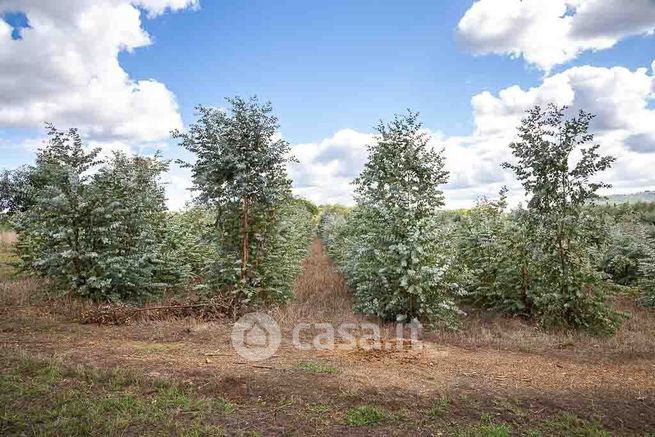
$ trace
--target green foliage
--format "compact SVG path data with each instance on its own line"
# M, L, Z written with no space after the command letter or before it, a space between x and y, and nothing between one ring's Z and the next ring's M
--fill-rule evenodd
M296 201L302 204L312 216L313 217L314 217L318 216L319 212L319 207L311 201L307 199L299 197Z
M141 300L156 295L163 287L156 277L156 267L159 262L156 249L164 229L165 195L158 178L168 165L157 158L130 157L117 153L103 167L97 157L99 150L85 151L80 135L74 128L64 133L49 125L48 131L49 141L44 149L39 150L34 175L42 184L34 187L35 193L32 206L18 215L17 224L19 232L18 251L24 266L51 278L61 290L74 290L78 295L98 300Z
M346 424L353 426L371 426L379 424L387 417L387 413L383 410L374 406L365 405L349 410L346 414Z
M526 219L526 238L533 247L531 273L531 289L532 311L543 325L587 329L593 332L609 332L617 327L618 317L605 303L605 298L599 275L594 269L593 250L601 244L602 224L584 206L596 197L596 190L609 185L599 182L590 182L597 173L610 167L614 158L597 154L599 145L585 146L593 141L593 135L588 133L589 124L593 116L582 111L574 118L565 119L565 109L550 105L546 110L536 107L528 111L519 128L519 141L509 145L518 162L504 166L513 170L529 197ZM579 156L575 165L570 164L575 151Z
M655 307L655 230L652 226L644 236L644 251L643 256L640 260L639 265L640 278L638 282L639 287L641 290L641 294L637 300L637 303L642 306L651 307Z
M637 202L614 205L594 206L596 214L607 216L610 220L609 237L603 250L599 268L615 283L639 288L640 292L637 303L643 306L655 306L655 203Z
M620 285L636 285L642 274L640 266L641 260L647 255L647 235L649 227L633 219L624 219L609 225L609 231L608 240L602 254L600 269L612 279L612 281Z
M283 302L293 298L293 284L295 279L301 272L303 259L307 256L313 234L312 215L308 209L305 201L296 199L289 199L276 208L266 243L265 251L262 255L259 267L261 274L262 284L265 288L265 299L275 302Z
M176 212L167 212L165 220L165 228L160 245L157 249L161 262L157 267L157 277L163 282L175 287L182 288L202 281L207 262L215 257L215 247L211 243L211 233L214 229L212 215L206 210L199 207L190 207L182 211Z
M191 169L194 187L199 193L198 202L214 214L214 229L210 237L215 253L205 269L205 287L210 293L231 290L246 304L270 301L281 302L290 298L292 281L298 271L304 250L308 247L308 238L312 216L307 204L291 200L290 191L291 184L286 171L286 165L289 161L289 143L277 137L278 121L273 115L270 103L260 104L255 97L247 101L237 97L228 100L231 109L227 112L213 108L198 106L198 121L191 125L187 133L173 132L173 136L180 139L180 145L197 156L194 164L183 164Z
M343 255L346 248L341 246L345 243L345 236L340 233L345 232L345 226L347 221L347 217L351 209L341 205L327 205L321 207L317 227L317 235L322 240L326 247L328 253L335 261L340 266L343 262Z
M468 292L466 298L477 306L508 314L529 314L531 309L530 286L530 277L531 249L525 237L525 210L518 209L510 214L503 213L506 206L505 190L502 190L500 201L495 202L484 199L475 207L462 216L458 224L457 240L458 244L458 264L466 270L464 287Z
M416 115L411 112L404 116L397 116L390 124L379 124L377 142L369 147L369 159L363 171L356 180L357 207L346 215L337 209L325 212L319 222L319 233L328 245L329 254L336 254L335 260L355 293L355 310L387 320L403 321L417 318L431 323L454 327L460 312L453 299L459 292L453 261L453 248L448 235L451 230L440 217L437 208L443 205L443 195L437 186L447 180L442 153L432 149Z
M8 218L13 216L17 213L26 211L34 202L35 192L38 185L34 167L28 166L22 166L14 170L5 170L0 173L0 218Z

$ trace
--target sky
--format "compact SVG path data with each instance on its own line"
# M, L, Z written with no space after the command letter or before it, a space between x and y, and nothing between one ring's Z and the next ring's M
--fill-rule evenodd
M363 168L376 124L408 109L418 111L434 147L444 149L451 178L444 188L448 208L471 207L480 196L493 197L504 184L510 189L510 199L522 198L521 185L499 164L512 158L509 147L524 111L536 104L553 103L598 114L591 126L602 151L618 158L602 178L614 185L607 193L628 193L655 188L655 0L439 0L371 0L316 2L293 0L0 0L0 169L31 163L44 138L44 122L53 122L58 128L79 127L90 147L144 154L160 149L166 159L193 159L169 137L171 129L184 129L193 121L196 104L225 107L225 97L257 95L262 100L270 100L280 123L279 134L290 143L298 163L288 166L296 193L318 203L352 203L352 181ZM165 178L170 208L181 208L191 196L189 171L173 165Z

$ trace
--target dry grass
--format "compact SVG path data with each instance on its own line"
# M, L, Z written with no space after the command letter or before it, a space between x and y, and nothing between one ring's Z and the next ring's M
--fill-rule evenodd
M435 332L428 335L431 340L471 349L480 348L537 353L551 353L573 355L579 358L610 359L616 360L638 358L655 358L655 311L637 307L631 300L625 299L615 303L616 308L628 315L615 335L608 337L597 337L581 332L546 332L540 329L534 324L518 318L495 316L487 316L477 313L471 314L465 318L462 329L456 332L446 331Z
M614 338L600 339L582 335L548 334L519 319L490 317L474 314L466 318L461 333L437 332L425 334L425 347L419 350L340 350L302 351L294 348L286 331L277 354L257 366L238 356L231 344L231 324L226 322L204 322L190 317L140 321L128 326L79 325L63 314L82 310L85 304L68 297L18 310L12 305L30 300L24 297L38 292L24 283L14 295L5 290L8 306L0 306L0 343L14 347L28 358L42 354L59 357L66 363L92 369L118 368L136 374L145 381L151 378L188 384L193 393L226 398L236 406L233 418L213 415L209 420L233 431L245 428L266 435L293 434L314 434L333 435L358 434L358 421L349 419L349 412L362 410L362 405L371 405L389 414L374 428L362 428L360 435L432 435L450 431L455 435L493 435L477 430L481 415L488 416L520 433L529 433L524 421L529 415L543 421L568 411L586 419L599 419L617 435L641 434L655 429L653 360L635 358L653 354L655 315L624 303L622 308L633 313ZM364 320L352 313L350 292L317 240L296 284L297 301L271 311L286 329L295 322L340 322ZM41 394L26 391L12 380L6 397L12 404L9 414L23 414L32 401L53 403L50 387ZM33 408L37 420L28 416L25 423L69 423L42 419L41 403ZM542 432L533 435L571 435L580 430L569 428L557 434L545 424ZM198 409L181 406L175 413L184 417ZM383 339L393 336L393 323L383 327ZM112 387L112 396L122 392L138 398L136 388L121 392ZM68 378L53 389L75 387ZM95 392L87 391L90 406L99 398ZM435 399L449 399L435 410ZM116 431L135 433L124 425ZM20 278L6 278L5 285ZM128 404L123 411L137 411ZM106 412L92 415L102 418Z
M584 333L546 332L524 319L485 315L472 313L465 317L461 331L440 331L426 333L425 339L470 349L480 348L544 354L549 353L571 355L581 358L625 359L640 358L655 358L655 311L635 307L631 299L624 299L615 303L617 310L625 312L629 315L615 335L610 337L595 337ZM304 262L303 273L295 283L296 300L274 311L274 317L287 329L295 323L306 322L312 323L325 322L339 323L361 321L363 317L352 314L352 297L341 274L337 271L332 260L324 252L321 242L317 238L313 243L310 256ZM382 338L392 338L395 334L395 324L382 325Z
M15 275L14 268L11 264L15 259L12 250L17 238L16 232L11 231L0 231L0 306L7 307L20 307L33 304L42 281L37 278L29 277L20 277Z
M35 304L43 298L41 291L46 287L46 283L42 278L27 276L29 277L22 277L6 279L4 280L0 279L0 306L17 308Z
M303 264L303 272L297 279L294 285L295 301L274 310L274 316L282 326L289 326L295 323L306 322L312 323L327 322L340 323L358 320L352 312L352 297L346 285L344 278L337 270L331 258L324 253L324 248L317 237L312 244L310 254Z
M0 231L0 251L6 251L16 243L17 239L17 234L13 231Z

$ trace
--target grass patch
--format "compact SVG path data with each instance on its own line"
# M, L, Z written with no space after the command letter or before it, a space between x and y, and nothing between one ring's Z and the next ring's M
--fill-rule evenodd
M131 434L222 435L226 433L216 422L216 418L232 412L235 406L221 398L200 398L194 395L189 387L171 382L142 380L131 373L120 370L106 370L84 367L66 367L54 360L36 359L24 355L2 356L4 364L0 378L0 435L110 435Z
M296 368L310 373L319 374L335 374L339 373L339 369L330 366L322 363L314 362L301 362L296 365Z
M316 414L325 414L331 411L331 407L329 405L323 404L310 404L306 406L306 410L311 413Z
M365 405L349 410L346 414L346 423L351 426L371 426L379 424L387 417L387 413L383 410L377 407Z
M587 437L608 437L612 435L600 425L596 423L587 421L578 417L572 413L566 412L552 419L545 421L537 428L530 431L528 435L535 437L540 436L564 436Z
M445 397L442 397L429 409L427 413L429 417L434 418L440 418L444 416L450 412L452 403L450 399Z
M494 422L490 415L486 414L483 414L479 425L469 427L455 432L455 435L459 437L509 437L512 431L510 426L506 424L499 424Z

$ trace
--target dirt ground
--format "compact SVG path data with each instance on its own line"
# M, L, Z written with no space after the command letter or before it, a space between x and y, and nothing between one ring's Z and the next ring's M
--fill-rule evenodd
M66 365L125 369L150 378L172 379L188 385L199 396L221 396L237 406L233 414L216 419L226 434L299 435L313 434L326 435L399 435L411 433L427 435L655 435L655 314L627 306L632 315L613 339L543 333L522 321L471 316L460 333L425 332L420 350L299 350L292 345L292 324L302 321L356 322L361 320L350 313L350 302L343 280L317 241L296 284L298 301L271 313L282 326L283 337L280 349L269 359L255 363L244 360L231 348L231 322L202 322L191 319L149 321L120 326L82 325L40 304L9 305L6 297L0 310L0 344L3 358L16 353L57 361ZM372 406L384 412L384 418L359 425L349 412L362 406ZM5 281L5 293L16 282Z

